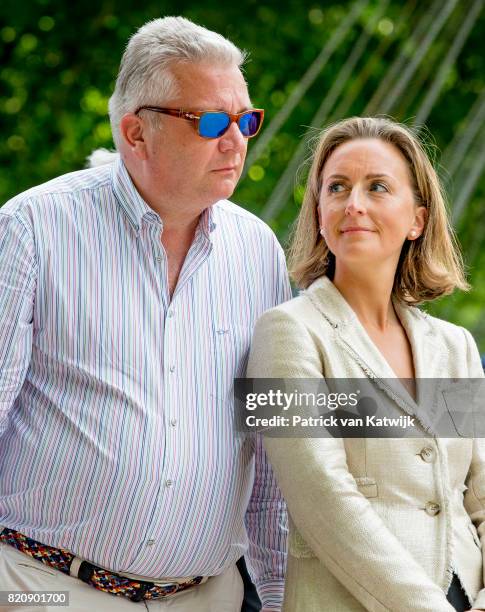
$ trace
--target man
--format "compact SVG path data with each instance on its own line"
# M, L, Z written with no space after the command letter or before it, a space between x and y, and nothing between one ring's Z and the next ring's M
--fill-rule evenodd
M60 177L17 196L0 209L0 531L0 590L69 591L72 610L157 610L223 612L240 611L243 589L236 563L245 553L265 610L281 609L286 538L286 510L258 441L236 433L233 426L233 378L244 374L253 324L263 311L290 297L283 253L272 233L258 218L228 202L242 171L248 138L257 134L263 115L252 107L241 71L243 53L221 36L179 17L159 19L145 25L132 37L124 55L109 110L118 156L113 163Z

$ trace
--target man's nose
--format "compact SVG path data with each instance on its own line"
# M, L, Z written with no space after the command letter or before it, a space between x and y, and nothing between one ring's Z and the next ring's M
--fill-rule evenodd
M219 147L222 152L232 150L241 151L245 151L247 147L247 140L242 134L236 122L234 120L230 125L227 131L220 137L219 142Z
M366 213L365 197L363 193L355 188L351 190L345 209L345 214L350 215L361 215Z

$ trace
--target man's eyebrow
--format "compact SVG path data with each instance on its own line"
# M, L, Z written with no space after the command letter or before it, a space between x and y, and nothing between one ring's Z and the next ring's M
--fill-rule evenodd
M196 110L199 112L206 112L210 111L219 112L229 112L224 107L220 105L209 104L207 105L200 105L200 107ZM254 106L246 106L239 110L238 110L236 114L237 114L253 110ZM206 108L202 108L202 106L206 106Z

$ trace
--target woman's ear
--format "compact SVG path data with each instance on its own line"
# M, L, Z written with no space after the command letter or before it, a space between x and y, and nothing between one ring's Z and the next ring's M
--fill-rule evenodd
M414 240L421 236L424 230L428 216L428 210L423 206L418 206L415 211L415 216L414 221L408 233L408 239Z
M318 225L321 231L324 228L323 216L320 203L318 203L317 206L317 211Z

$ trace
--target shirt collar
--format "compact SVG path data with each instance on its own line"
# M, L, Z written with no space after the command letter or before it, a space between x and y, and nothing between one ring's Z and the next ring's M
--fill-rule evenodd
M160 221L160 217L145 201L137 190L120 155L114 163L112 170L112 176L113 190L116 198L121 208L136 232L139 232L141 226L144 219L148 221ZM207 238L210 238L210 234L216 228L214 206L210 206L201 213L198 228ZM161 222L163 228L163 219Z
M120 156L113 164L112 175L113 190L119 205L133 227L138 233L142 223L142 219L146 216L149 218L153 216L158 217L157 213L151 209L138 192Z
M213 232L216 227L214 205L212 205L205 209L200 216L199 223L198 227L203 234L208 238L210 238L210 234Z

